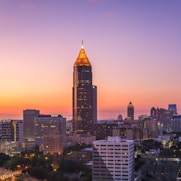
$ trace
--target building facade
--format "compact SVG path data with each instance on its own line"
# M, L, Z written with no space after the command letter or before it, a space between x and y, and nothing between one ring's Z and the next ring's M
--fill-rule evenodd
M83 134L88 133L92 134L93 128L93 124L96 123L97 119L97 87L93 85L92 84L92 67L90 62L87 56L83 46L82 47L78 56L74 64L73 79L73 129L74 133Z
M98 124L94 124L93 129L93 135L96 136L96 139L105 139L109 136L113 136L112 135L113 128L117 127L117 123L96 123Z
M175 104L169 104L168 106L168 110L174 113L175 114L177 114L177 105Z
M153 138L151 139L156 138L157 138L159 133L158 128L158 121L157 120L152 118L151 116L150 119L148 119L144 120L144 129L148 130L148 138Z
M152 107L150 111L150 116L155 119L158 119L158 112L156 108L154 107Z
M2 120L2 141L12 141L19 142L23 141L23 121L21 120Z
M23 128L24 136L25 141L34 141L34 118L39 116L40 112L39 110L27 109L28 110L24 110L23 113L23 118L24 124Z
M49 154L54 154L56 153L61 154L63 150L64 145L63 143L63 139L61 135L54 133L50 133L43 136L43 153L46 154L51 153Z
M46 149L46 152L51 152L49 153L56 152L60 152L60 150L62 150L65 144L66 140L66 119L64 118L60 115L39 115L39 116L34 118L34 122L35 126L34 131L35 129L35 142L37 145L42 146L45 151Z
M122 139L119 137L108 137L108 139L106 140L102 140L94 141L93 144L93 157L92 176L92 180L94 181L98 181L102 180L107 181L132 181L133 177L134 167L134 141L132 140Z
M171 121L172 129L174 132L181 132L181 115L177 114L178 115L174 115Z

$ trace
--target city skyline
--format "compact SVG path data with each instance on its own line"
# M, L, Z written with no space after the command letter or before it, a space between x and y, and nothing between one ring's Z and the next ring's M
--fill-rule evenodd
M50 113L61 114L68 119L71 119L72 113L72 79L73 65L78 55L81 45L82 38L86 52L92 65L93 79L94 84L98 86L97 98L98 112L98 119L103 119L116 118L121 113L125 119L128 105L130 100L134 106L135 118L141 114L149 114L151 106L168 108L168 104L177 104L178 113L181 112L181 87L179 84L181 60L180 52L181 46L181 24L180 20L181 16L181 2L178 0L171 1L167 0L158 0L148 1L140 0L136 1L118 0L109 1L103 0L71 0L67 1L49 0L40 1L30 0L24 1L0 0L0 15L1 29L0 58L1 62L0 75L1 86L0 93L0 118L9 117L7 118L22 117L23 110L28 109L37 109L44 113Z

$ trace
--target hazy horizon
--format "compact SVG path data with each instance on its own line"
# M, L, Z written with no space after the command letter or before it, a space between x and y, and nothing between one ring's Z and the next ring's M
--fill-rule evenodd
M93 84L97 86L98 114L98 119L109 118L117 118L118 114L122 114L125 119L127 106L131 100L135 108L135 118L141 113L148 114L152 106L159 107L168 108L168 104L177 104L178 113L181 112L181 84L180 86L181 48L181 1L177 0L172 1L168 0L154 0L150 1L140 0L69 0L64 1L56 0L20 0L16 1L12 0L0 0L0 22L1 30L0 37L1 41L0 46L0 80L1 84L0 95L0 113L4 115L21 115L23 109L38 109L45 114L53 114L58 113L64 115L68 120L72 113L72 96L73 74L73 66L81 47L81 41L84 40L84 47L92 66L93 78Z

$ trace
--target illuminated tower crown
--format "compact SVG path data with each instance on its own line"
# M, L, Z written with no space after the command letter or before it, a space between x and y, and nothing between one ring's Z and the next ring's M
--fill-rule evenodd
M91 66L91 64L88 58L84 49L83 44L81 48L81 49L75 63L74 62L74 66Z

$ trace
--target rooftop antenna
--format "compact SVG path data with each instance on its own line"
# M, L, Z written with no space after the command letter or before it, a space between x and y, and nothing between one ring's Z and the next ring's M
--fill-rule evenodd
M82 47L80 48L84 48L83 43L83 39L82 41Z

